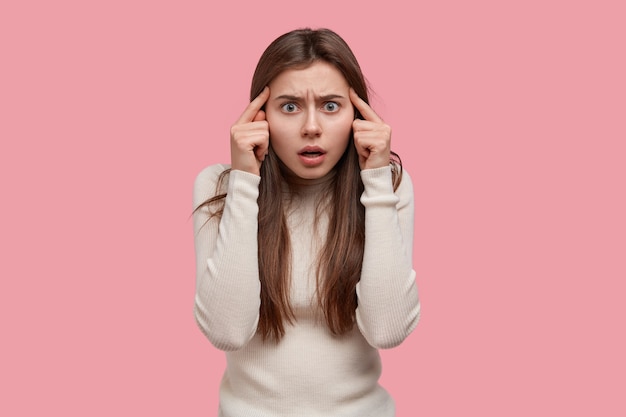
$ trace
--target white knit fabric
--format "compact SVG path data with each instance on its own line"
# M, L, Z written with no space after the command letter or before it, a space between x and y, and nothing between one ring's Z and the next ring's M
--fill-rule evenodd
M326 236L327 218L323 217L316 225L313 220L322 183L307 186L291 203L288 218L292 248L292 284L290 298L297 319L293 325L286 324L286 334L280 342L264 342L256 332L259 318L260 294L257 254L257 200L260 177L241 171L231 171L225 188L227 195L221 220L214 218L207 222L208 211L205 207L194 214L194 224L197 267L195 313L199 327L216 348L226 351L227 367L221 383L219 417L394 417L395 407L392 398L378 383L382 367L378 349L394 347L403 341L415 327L419 318L420 306L411 262L413 231L413 193L410 178L405 171L398 191L393 191L390 167L361 171L365 189L361 201L366 211L366 241L361 279L357 286L358 306L356 313L357 322L352 331L340 337L331 335L320 315L315 296L315 269L316 255ZM194 208L214 194L218 176L228 166L214 165L203 170L196 179L194 190Z

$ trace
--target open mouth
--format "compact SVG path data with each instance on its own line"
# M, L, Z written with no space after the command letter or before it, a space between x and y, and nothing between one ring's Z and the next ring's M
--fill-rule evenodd
M313 158L318 157L324 154L324 152L320 151L304 151L300 153L300 155L309 158Z
M322 149L316 146L308 146L304 148L299 152L299 155L308 158L315 158L324 155L326 152Z
M307 166L312 167L317 166L323 163L325 156L326 152L322 149L318 147L314 146L307 146L298 152L299 157L303 164Z

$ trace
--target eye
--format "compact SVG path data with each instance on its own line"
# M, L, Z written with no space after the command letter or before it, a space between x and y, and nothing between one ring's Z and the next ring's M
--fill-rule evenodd
M297 109L297 105L294 103L287 103L283 105L282 104L281 109L282 111L288 113L292 113L296 111Z
M339 104L335 102L326 102L323 107L324 109L324 111L331 112L335 112L339 110Z

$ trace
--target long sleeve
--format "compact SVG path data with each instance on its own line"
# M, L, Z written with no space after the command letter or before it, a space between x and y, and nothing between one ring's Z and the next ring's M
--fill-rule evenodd
M395 193L393 189L390 166L376 169L362 170L361 175L365 188L361 200L365 208L365 247L361 278L357 286L358 307L356 313L357 325L369 344L377 348L389 348L399 345L414 329L419 319L420 305L415 279L415 272L412 267L412 257L414 210L412 182L408 174L404 171L401 183Z
M214 217L209 220L210 208L204 207L193 214L196 261L196 290L194 312L196 320L201 330L216 348L227 351L241 349L255 334L259 320L260 292L257 246L258 212L257 200L260 177L234 169L228 176L227 195L224 201L224 210L221 218ZM193 202L195 208L215 193L218 176L227 167L216 165L207 168L198 175L194 185Z

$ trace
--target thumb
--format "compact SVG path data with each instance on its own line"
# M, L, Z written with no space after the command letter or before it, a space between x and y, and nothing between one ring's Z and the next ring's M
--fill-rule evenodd
M253 120L253 122L260 121L266 120L265 113L263 110L259 110L255 116Z

